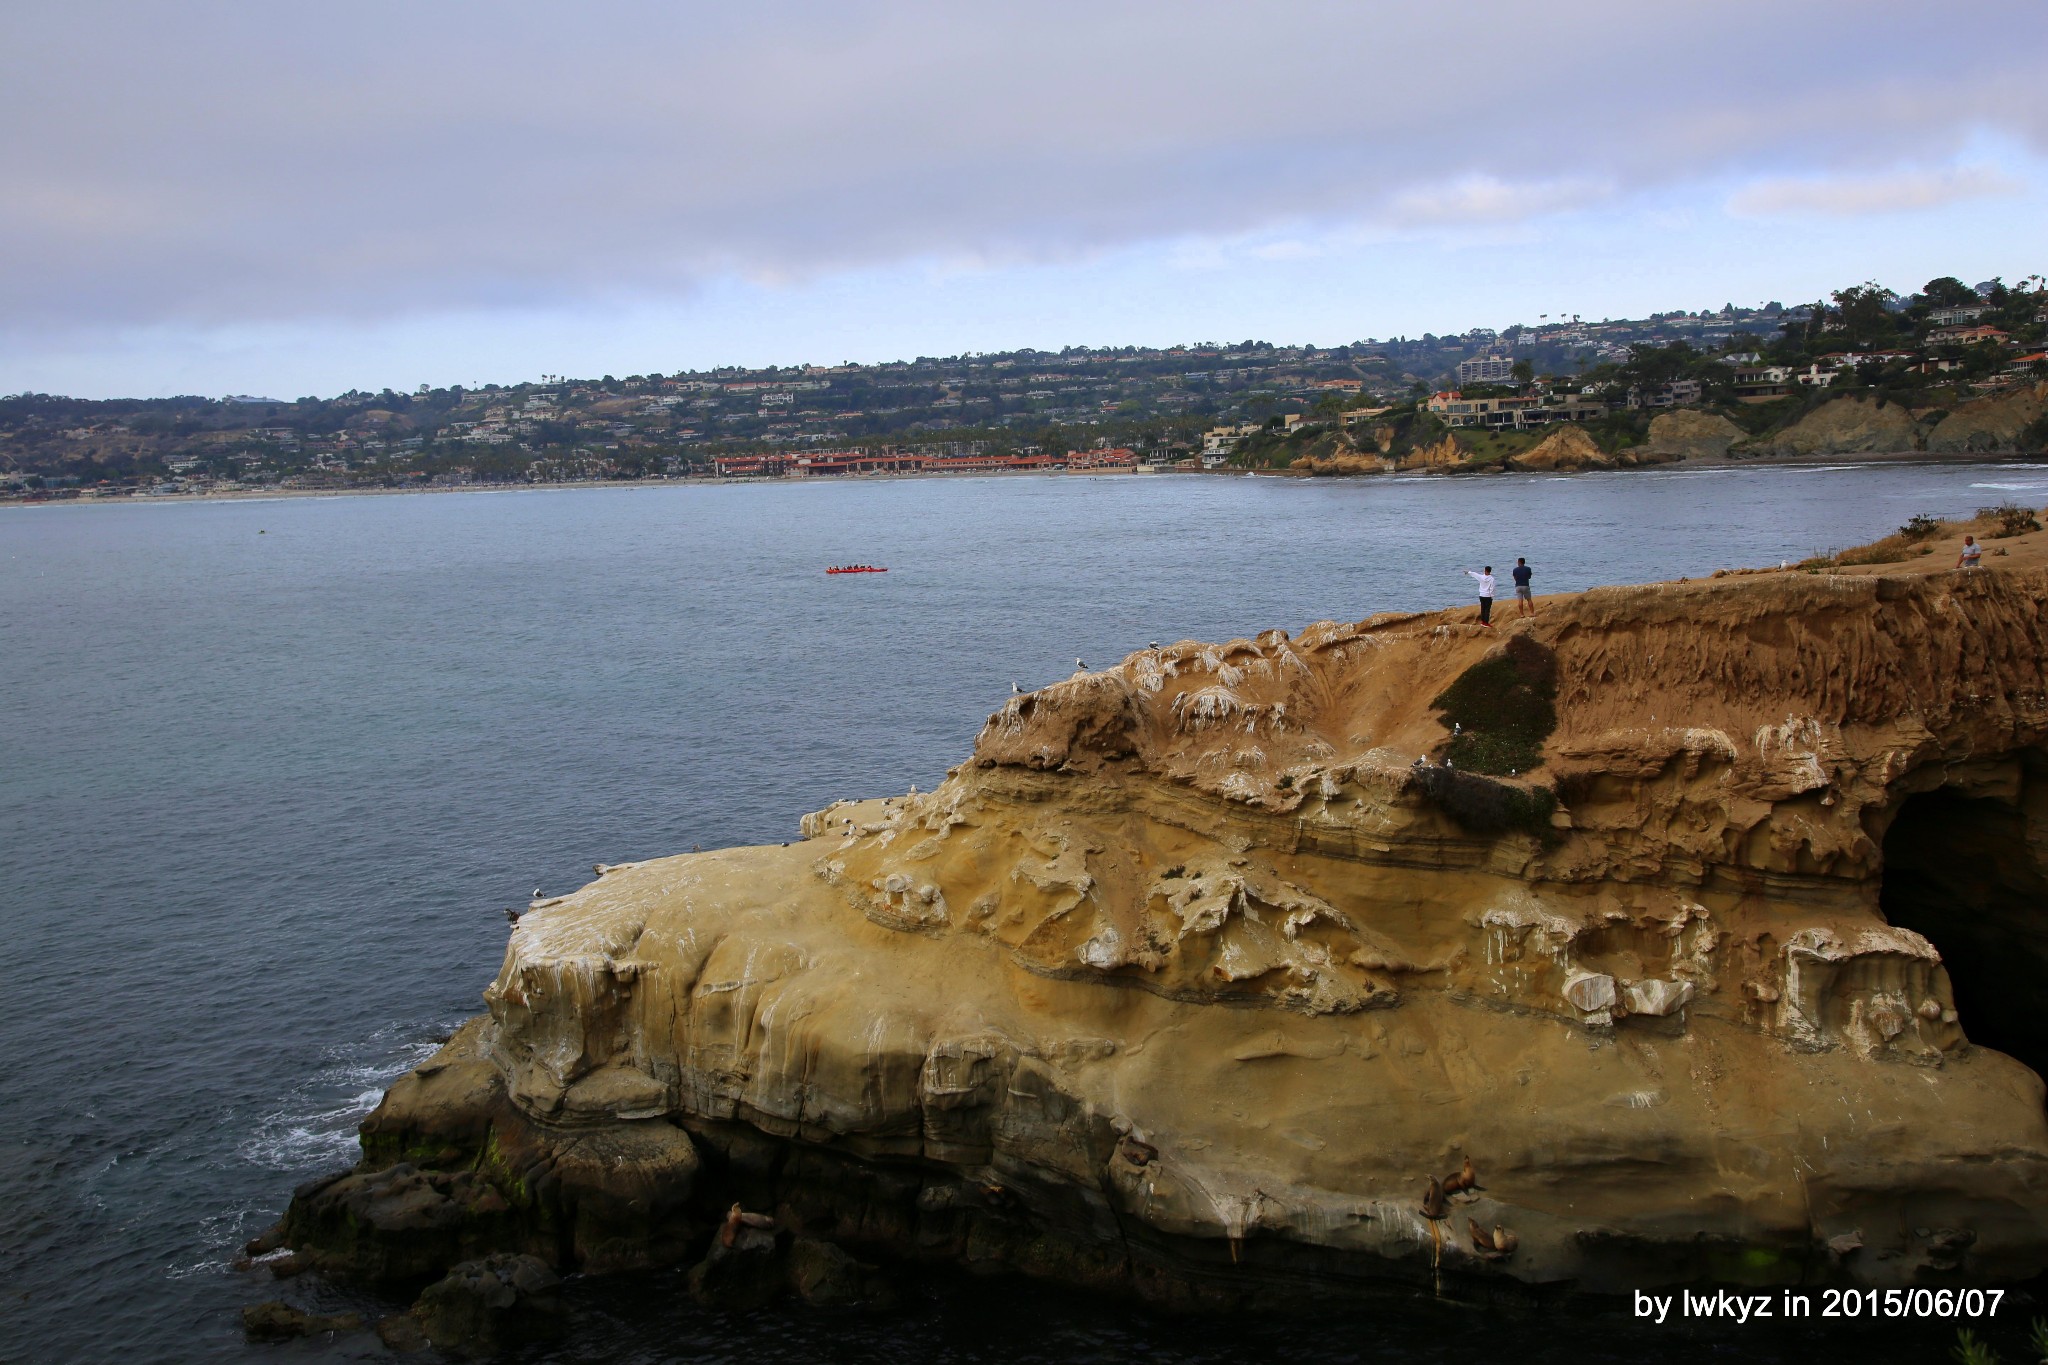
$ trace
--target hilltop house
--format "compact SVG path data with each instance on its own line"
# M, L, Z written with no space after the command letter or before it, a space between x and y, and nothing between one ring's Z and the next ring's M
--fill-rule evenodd
M1259 425L1254 423L1213 427L1203 434L1202 456L1226 456L1233 452L1242 441L1260 430Z
M1917 358L1913 352L1890 350L1882 351L1846 352L1831 353L1821 357L1822 364L1830 364L1839 369L1852 366L1879 365L1895 362L1909 362Z
M1928 322L1937 327L1958 325L1973 322L1988 310L1985 305L1956 305L1931 310L1928 315Z
M1651 388L1637 387L1630 390L1627 397L1627 406L1633 409L1662 408L1697 404L1701 400L1703 392L1701 382L1695 379L1679 379Z
M1608 404L1582 395L1553 395L1529 394L1490 398L1465 398L1458 389L1434 393L1424 406L1448 426L1519 430L1561 422L1592 420L1607 414Z
M1795 373L1790 367L1774 365L1736 367L1734 371L1734 388L1739 400L1747 402L1765 402L1785 395L1791 391Z
M1927 339L1930 344L1960 344L2003 343L2009 339L2009 334L1992 326L1962 326L1941 328L1929 333Z

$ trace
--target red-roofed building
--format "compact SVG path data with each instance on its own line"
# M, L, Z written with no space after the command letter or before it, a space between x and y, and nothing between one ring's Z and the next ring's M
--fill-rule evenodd
M2009 334L1997 328L1988 326L1959 327L1941 328L1929 333L1927 339L1930 344L1979 344L1989 342L2003 343L2009 339Z

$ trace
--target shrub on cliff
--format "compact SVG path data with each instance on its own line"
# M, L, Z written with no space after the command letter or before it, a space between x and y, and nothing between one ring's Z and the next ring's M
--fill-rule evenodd
M2043 414L2020 433L2017 442L2017 448L2020 453L2027 454L2048 453L2048 413Z
M1443 766L1428 766L1413 770L1411 784L1464 829L1476 834L1491 836L1517 831L1548 839L1551 835L1550 820L1557 803L1553 791L1540 787L1523 787Z
M1944 524L1940 519L1929 513L1917 513L1899 528L1898 535L1908 541L1915 542L1927 539L1941 533Z
M1980 508L1977 513L1978 518L1995 521L1997 526L1989 535L2000 538L2008 537L2043 529L2032 509L2013 501L2008 501L1995 506Z
M1454 733L1444 755L1457 769L1496 775L1523 772L1541 763L1543 743L1555 729L1556 662L1554 652L1524 635L1511 636L1504 647L1466 670L1431 703Z

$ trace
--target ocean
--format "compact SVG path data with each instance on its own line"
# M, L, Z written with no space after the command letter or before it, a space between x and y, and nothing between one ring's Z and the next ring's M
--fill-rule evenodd
M799 815L834 800L932 786L1006 697L1159 641L1223 639L1324 619L1470 603L1469 570L1528 557L1540 592L1663 579L1794 559L1876 538L1916 513L1955 514L2009 498L2048 503L2048 465L1885 465L1346 480L1122 475L643 487L0 509L0 992L0 1361L179 1361L381 1357L373 1335L269 1349L242 1342L239 1308L266 1298L391 1311L341 1289L230 1270L241 1242L275 1220L295 1182L354 1159L354 1127L386 1085L480 1003L508 934L502 908L587 881L592 864L794 837ZM669 1272L571 1283L572 1336L523 1360L972 1361L1453 1360L1478 1349L1514 1359L1808 1359L1852 1338L1839 1324L1786 1335L1641 1328L1612 1308L1528 1322L1429 1301L1317 1319L1178 1320L1039 1286L921 1278L901 1314L846 1322L793 1308L736 1320L694 1308ZM1944 1359L1952 1328L1886 1329L1854 1339L1869 1359ZM2011 1307L1989 1333L2014 1349L2027 1325ZM825 577L842 562L887 564L888 574Z

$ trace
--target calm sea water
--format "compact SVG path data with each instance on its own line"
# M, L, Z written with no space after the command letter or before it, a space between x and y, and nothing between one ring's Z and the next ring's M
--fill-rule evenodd
M240 1242L273 1221L294 1182L354 1158L354 1126L387 1083L478 1004L506 939L501 907L582 883L592 863L792 837L798 814L833 800L935 783L1016 681L1033 687L1159 640L1216 638L1470 599L1461 569L1528 556L1545 591L1704 573L1863 542L1922 511L1951 515L2008 497L2048 502L2048 467L1983 465L1619 473L1557 478L1340 482L1124 476L563 491L0 509L0 1361L215 1360L278 1355L241 1343L238 1308L281 1291L227 1267ZM1802 1358L1847 1336L1689 1338L1606 1319L1518 1324L1428 1305L1345 1320L1188 1324L1041 1288L935 1283L899 1318L849 1324L792 1310L736 1321L689 1308L672 1275L577 1284L574 1339L535 1360L1162 1360L1462 1360L1473 1350L1562 1359ZM1869 1358L1940 1358L1949 1332L1865 1341ZM377 1356L372 1338L283 1353ZM887 563L889 575L825 578L824 565ZM340 1293L297 1282L287 1296L338 1305Z

